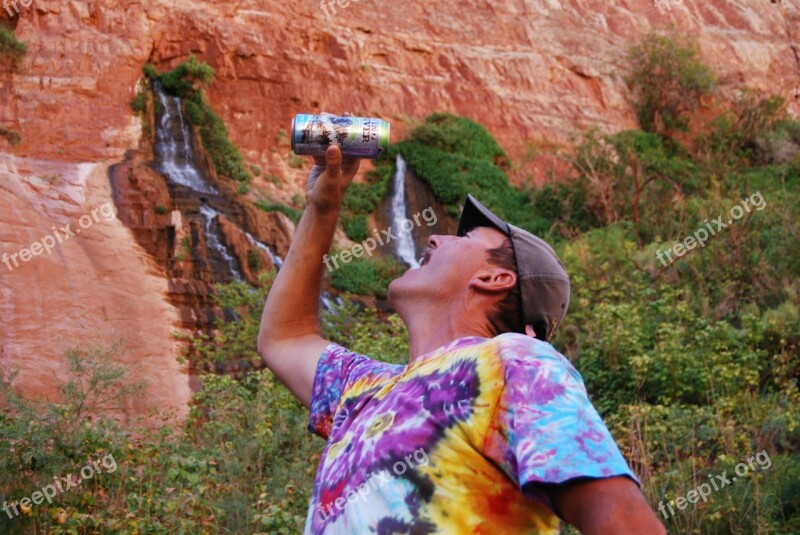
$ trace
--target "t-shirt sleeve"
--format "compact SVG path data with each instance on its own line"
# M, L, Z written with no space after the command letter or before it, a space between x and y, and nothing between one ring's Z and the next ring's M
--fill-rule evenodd
M581 376L568 360L549 344L532 339L524 340L517 338L503 348L501 357L505 370L505 383L484 442L485 454L492 459L513 479L522 487L537 489L540 483L559 484L575 478L602 478L624 475L639 483L623 457L606 426L589 400Z
M384 363L348 350L332 341L323 351L317 365L312 392L308 427L309 431L327 439L330 434L338 407L349 385L358 379L372 376L379 370Z

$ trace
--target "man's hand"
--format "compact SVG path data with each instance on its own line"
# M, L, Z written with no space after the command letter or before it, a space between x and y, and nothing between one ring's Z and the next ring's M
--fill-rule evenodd
M310 172L306 188L306 205L312 205L324 212L339 207L346 192L360 166L360 159L352 158L343 158L340 148L336 144L327 148L325 156L314 158L315 163Z
M626 477L621 476L602 479L583 479L569 482L546 489L557 509L566 521L577 528L584 535L666 535L665 529L634 482Z

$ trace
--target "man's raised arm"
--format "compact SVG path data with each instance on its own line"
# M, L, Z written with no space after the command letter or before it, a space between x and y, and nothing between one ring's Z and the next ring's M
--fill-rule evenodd
M343 159L339 147L330 146L325 157L316 158L306 189L306 206L295 233L285 261L276 278L265 303L258 339L258 351L265 363L305 406L309 407L316 367L321 353L329 342L321 337L318 314L323 268L323 256L330 248L344 194L352 181L360 162L356 159Z

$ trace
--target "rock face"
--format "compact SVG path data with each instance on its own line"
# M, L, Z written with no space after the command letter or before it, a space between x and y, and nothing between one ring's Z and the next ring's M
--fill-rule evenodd
M651 29L671 25L696 38L706 59L722 77L724 89L730 92L743 85L785 96L794 115L800 115L800 5L794 0L684 0L662 14L652 2L570 0L502 0L478 3L353 1L348 4L288 3L275 0L117 2L37 0L18 14L0 11L30 49L19 72L0 71L0 127L20 132L22 144L13 147L1 136L0 254L17 252L47 234L52 226L72 222L114 198L130 231L118 219L102 220L47 255L38 257L10 271L0 264L0 309L0 366L20 368L17 385L24 394L47 396L54 385L47 367L63 367L63 347L92 333L123 332L139 343L129 357L141 374L154 380L151 390L128 408L133 415L159 405L183 410L189 395L188 376L173 361L178 349L169 334L176 326L197 321L167 302L167 295L184 295L189 302L207 290L196 278L176 276L185 266L168 275L163 262L178 255L181 241L192 233L192 224L173 212L153 209L170 198L160 178L136 163L123 164L125 151L141 149L142 123L129 109L144 65L148 60L164 71L194 54L216 69L216 79L207 96L250 163L265 170L254 184L266 194L286 202L299 192L308 167L290 158L285 134L294 113L328 110L380 116L392 122L394 140L402 136L418 121L434 111L450 111L485 124L512 157L515 180L543 180L526 156L532 141L561 141L592 123L612 131L635 126L620 68L627 42ZM265 223L266 215L245 205L234 219L283 256L288 246L288 223L278 214ZM225 220L220 223L226 242L244 256L243 238ZM113 197L108 178L110 165L130 182Z
M148 416L153 409L181 417L185 415L190 394L189 373L175 361L180 348L172 336L179 319L177 309L164 300L167 282L155 260L137 245L130 230L117 218L105 166L91 163L78 164L18 158L3 154L0 165L0 254L3 262L0 266L0 369L3 373L18 372L12 385L25 396L54 399L58 381L63 379L66 368L65 351L76 346L107 345L113 342L122 343L117 361L128 368L131 379L148 381L145 392L125 400L125 416ZM30 257L23 250L40 253Z

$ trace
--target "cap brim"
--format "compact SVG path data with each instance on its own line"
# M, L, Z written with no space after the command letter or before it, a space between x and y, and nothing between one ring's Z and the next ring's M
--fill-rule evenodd
M464 206L459 223L456 235L461 237L474 228L480 226L492 226L508 236L512 235L508 224L488 209L470 194L468 193Z

